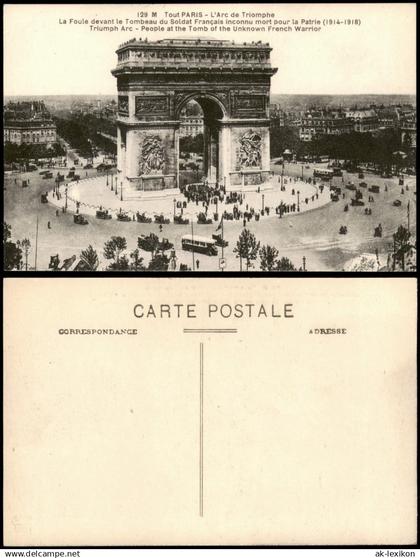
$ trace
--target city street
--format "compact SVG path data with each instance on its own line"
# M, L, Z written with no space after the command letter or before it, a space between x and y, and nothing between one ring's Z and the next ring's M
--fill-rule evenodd
M373 254L378 250L381 264L385 265L392 242L392 235L400 224L407 226L407 204L410 200L411 232L415 232L416 212L415 177L406 178L402 195L397 177L388 180L366 172L363 181L370 185L379 185L380 193L372 194L362 188L364 207L352 207L349 202L355 193L343 188L345 197L336 202L329 201L329 189L325 188L318 205L304 202L304 191L310 197L315 191L313 186L301 182L301 212L280 217L272 210L258 221L252 220L246 226L263 245L269 244L278 248L280 257L288 257L298 269L306 257L306 269L319 271L342 270L351 259L365 253ZM159 225L117 221L114 214L112 221L98 220L81 207L79 212L87 216L89 225L81 226L73 223L74 204L69 203L69 212L56 214L57 207L51 203L45 204L40 203L40 194L49 191L49 200L56 202L52 197L54 179L44 179L36 172L8 175L5 179L5 221L12 226L12 241L29 238L31 245L28 261L32 269L35 263L36 222L38 217L37 270L47 270L51 256L58 254L61 261L74 255L78 256L90 243L98 253L101 269L105 269L109 262L103 257L103 244L113 236L124 236L127 240L127 255L137 247L137 237L152 232L173 242L175 246L178 268L181 262L193 267L192 254L181 250L181 236L191 233L191 225L163 225L163 231L159 232ZM233 252L244 222L224 220L224 239L230 243L224 250L227 271L238 271L241 263ZM284 171L290 190L295 184L286 177L312 178L314 165L286 164ZM201 271L218 271L221 248L217 256L195 255ZM273 184L278 184L277 190L264 193L264 205L274 205L288 193L280 192L278 179L275 175ZM211 225L197 225L194 217L194 234L209 237L216 231L218 222ZM357 187L361 181L356 175L344 172L343 178L334 177L333 184L343 187L351 180ZM247 192L244 201L259 211L263 193ZM156 200L155 213L172 213L173 203L171 199ZM78 170L82 178L98 176L96 170ZM382 238L374 238L374 229L380 222L383 230ZM271 165L276 176L281 173L282 165ZM140 250L146 264L150 258L150 253ZM338 234L341 225L347 226L347 235ZM30 179L29 187L22 189L22 180ZM122 202L114 206L132 210ZM402 202L398 208L392 204L397 198ZM60 186L61 202L64 198L64 186ZM365 215L366 206L372 209L372 215ZM215 207L210 205L209 214L211 218ZM374 202L368 202L368 195L373 195ZM63 174L63 169L54 169L54 178L59 170ZM253 269L259 270L258 258ZM140 211L153 212L144 206ZM350 206L348 212L343 212L346 204ZM231 211L233 206L229 205L226 209ZM196 205L191 203L189 209Z

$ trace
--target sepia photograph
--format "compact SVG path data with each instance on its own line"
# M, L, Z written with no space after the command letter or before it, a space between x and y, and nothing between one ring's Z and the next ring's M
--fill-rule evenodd
M414 3L392 4L204 4L198 9L189 4L5 5L4 14L4 269L9 271L226 272L368 272L416 272L416 8Z

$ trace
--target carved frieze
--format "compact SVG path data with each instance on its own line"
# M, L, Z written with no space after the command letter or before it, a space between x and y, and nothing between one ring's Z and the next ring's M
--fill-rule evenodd
M159 115L164 115L168 114L169 110L169 100L168 96L158 95L160 96L136 96L135 101L135 112L136 116Z
M253 95L249 94L248 95L242 94L233 96L233 112L239 116L243 115L243 116L247 115L252 116L252 115L259 116L265 115L266 107L266 96L262 94Z

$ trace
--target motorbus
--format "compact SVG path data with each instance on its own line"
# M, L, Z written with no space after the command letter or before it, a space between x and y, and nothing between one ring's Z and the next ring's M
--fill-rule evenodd
M217 255L218 252L215 240L210 238L194 235L184 235L181 240L183 250L192 251L205 254L210 256Z
M331 169L319 168L315 168L313 172L313 176L316 177L328 180L333 178L335 172Z

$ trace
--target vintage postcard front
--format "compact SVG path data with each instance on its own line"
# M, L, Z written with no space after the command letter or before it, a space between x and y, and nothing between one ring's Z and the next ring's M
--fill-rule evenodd
M4 6L4 73L5 269L19 271L200 271L349 271L416 272L416 3L359 3L151 4L12 4Z
M279 545L414 544L416 539L416 284L414 279L169 279L21 279L5 281L5 501L5 545Z

